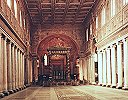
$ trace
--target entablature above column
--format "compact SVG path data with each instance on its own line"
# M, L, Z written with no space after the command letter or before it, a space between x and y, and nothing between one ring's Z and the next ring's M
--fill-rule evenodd
M8 43L11 43L11 45L14 45L18 48L23 52L25 51L25 47L23 46L22 48L10 35L9 37L9 33L8 35L4 30L3 32L0 28L1 33L0 34L4 40L5 39Z

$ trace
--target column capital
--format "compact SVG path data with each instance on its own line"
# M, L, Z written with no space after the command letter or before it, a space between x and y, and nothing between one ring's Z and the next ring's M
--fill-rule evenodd
M110 50L111 48L111 46L109 46L108 45L107 50Z
M104 53L106 50L106 48L104 48L103 51Z
M2 33L2 38L6 41L7 41L7 37L3 34Z
M7 37L7 43L10 44L11 44L11 42Z
M118 45L115 43L111 45L111 48L114 48Z
M104 50L100 50L99 52L98 50L98 53L102 53L103 51Z
M20 50L17 46L17 50L20 51Z
M12 42L11 41L11 46L14 47L15 47L14 43Z
M14 48L17 49L17 47L18 46L14 45Z
M118 45L124 44L123 43L123 41L121 39L119 42L118 40Z
M128 37L127 37L123 39L123 43L124 42L128 41Z
M22 53L22 51L20 50L21 55Z

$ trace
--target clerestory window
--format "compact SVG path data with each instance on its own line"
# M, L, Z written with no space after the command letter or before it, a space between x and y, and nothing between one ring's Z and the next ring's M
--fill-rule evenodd
M16 0L14 0L14 10L15 16L17 19L17 5Z
M111 16L112 18L115 14L116 10L115 0L111 0Z
M128 0L123 0L123 5L124 5L128 4Z
M7 4L9 7L10 9L11 7L11 0L7 0Z

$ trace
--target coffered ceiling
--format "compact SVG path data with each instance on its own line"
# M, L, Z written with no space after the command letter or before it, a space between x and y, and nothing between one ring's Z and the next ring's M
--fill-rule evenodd
M78 24L83 22L88 13L92 7L95 1L96 0L24 0L29 14L32 22L34 25L41 24L76 24L74 23Z

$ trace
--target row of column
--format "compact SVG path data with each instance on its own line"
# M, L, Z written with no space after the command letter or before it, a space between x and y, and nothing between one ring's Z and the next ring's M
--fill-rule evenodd
M94 58L94 54L91 55L85 58L80 58L79 63L79 74L80 80L86 80L90 83L92 84L96 84L95 79L95 65Z
M98 51L98 69L99 85L105 86L109 86L118 88L122 88L123 87L124 89L128 89L128 61L127 63L128 59L128 38L125 38L124 41L120 41L117 43L116 43L101 51Z
M1 32L0 34L0 78L1 76L0 85L0 93L8 94L11 93L18 91L18 90L23 88L24 86L24 54L17 45L10 40L4 35Z
M87 78L88 82L92 84L96 84L95 81L95 65L94 58L94 54L93 54L89 56L88 55L86 62L86 66L85 66L87 69Z

